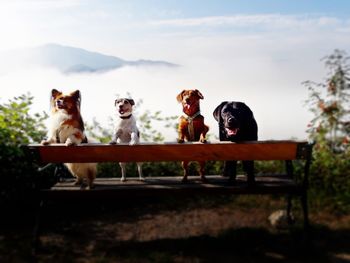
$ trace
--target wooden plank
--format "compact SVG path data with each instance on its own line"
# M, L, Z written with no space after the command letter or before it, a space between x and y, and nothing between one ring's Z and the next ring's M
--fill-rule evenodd
M207 143L185 143L181 144L175 143L163 143L159 144L153 143L144 143L132 146L125 144L110 145L106 144L83 144L76 146L66 146L63 144L55 144L47 146L43 146L38 144L32 144L28 146L30 151L37 151L40 160L44 163L51 163L74 162L82 163L87 162L138 162L177 161L198 161L221 160L291 160L296 159L298 145L303 144L307 144L306 142L286 141L260 141L256 142L233 143L229 142Z
M119 178L97 178L95 184L95 188L91 190L86 190L74 185L73 180L58 183L49 190L43 190L42 194L49 198L58 198L62 200L62 198L105 198L120 197L137 198L143 196L162 196L166 195L171 196L179 194L180 195L189 194L187 195L206 194L284 194L289 193L298 194L302 194L302 187L299 186L289 178L285 176L279 176L272 175L268 176L256 176L256 186L252 187L248 187L244 176L238 176L236 184L234 185L229 184L228 179L220 176L207 176L209 182L205 183L201 182L198 176L189 176L189 183L181 183L181 177L156 177L148 178L144 181L140 181L136 179L131 179L125 182L120 182Z

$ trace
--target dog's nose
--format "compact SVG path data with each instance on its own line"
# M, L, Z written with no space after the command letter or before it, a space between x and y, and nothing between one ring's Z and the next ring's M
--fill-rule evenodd
M57 100L56 103L57 106L62 106L63 104L63 100L59 99L61 100Z
M229 117L227 120L227 121L229 124L233 124L236 123L236 119L233 117Z

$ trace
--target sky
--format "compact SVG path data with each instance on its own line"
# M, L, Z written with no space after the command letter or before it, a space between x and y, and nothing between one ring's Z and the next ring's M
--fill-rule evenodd
M94 118L105 126L109 117L114 115L113 101L115 96L130 93L136 101L144 101L137 112L148 110L160 110L164 116L181 115L181 108L174 98L184 89L198 89L205 95L200 108L212 134L217 135L219 131L211 112L223 101L243 101L252 109L259 127L259 139L307 139L306 127L312 117L304 103L308 93L302 82L308 80L322 82L327 74L321 59L337 48L350 52L350 1L344 0L297 0L293 1L275 0L226 0L131 0L127 1L87 0L0 0L0 60L2 52L53 43L81 48L129 60L142 59L162 60L181 65L176 69L140 68L128 67L100 74L65 75L52 69L23 67L9 68L0 74L1 102L28 91L35 97L33 111L49 111L48 95L53 88L64 91L81 90L83 98L82 113L85 120L90 121ZM168 140L174 140L177 133L160 128Z

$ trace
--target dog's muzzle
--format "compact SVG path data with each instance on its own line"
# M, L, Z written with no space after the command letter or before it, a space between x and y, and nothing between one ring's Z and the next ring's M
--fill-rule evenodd
M233 136L237 135L237 134L239 130L239 123L236 118L232 117L228 117L225 121L225 123L224 127L227 135L229 136Z

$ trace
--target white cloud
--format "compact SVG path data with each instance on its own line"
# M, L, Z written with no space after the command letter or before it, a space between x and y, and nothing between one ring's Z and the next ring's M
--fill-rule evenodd
M56 10L62 8L67 8L80 6L83 2L82 0L1 0L0 3L3 9L4 8L16 8L30 10L37 10L35 11L43 10L47 10L51 9Z
M291 28L318 27L337 26L343 23L341 20L335 17L323 16L295 15L264 14L260 15L243 15L221 16L214 16L195 18L173 19L152 21L150 24L156 26L190 27L206 26L213 27L227 26L236 27L256 27L257 29L261 27L278 28L286 28L293 29Z

